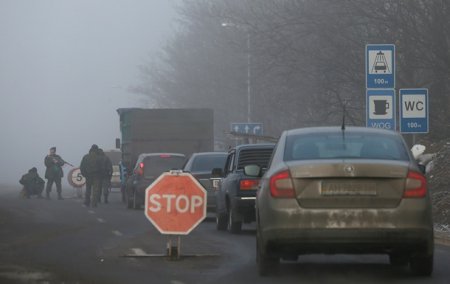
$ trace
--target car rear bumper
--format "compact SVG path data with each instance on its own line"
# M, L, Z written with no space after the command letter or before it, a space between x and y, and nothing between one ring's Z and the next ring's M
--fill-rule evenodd
M419 251L431 253L433 246L433 232L428 230L420 230L412 229L408 230L386 229L325 229L295 230L287 229L279 230L266 231L263 238L267 239L265 244L268 252L274 255L282 256L288 254L296 254L329 253L376 254L396 252L410 253Z
M216 212L216 192L215 194L214 190L207 190L207 212Z
M258 233L260 237L260 241L272 251L284 252L288 250L295 251L299 254L310 253L384 253L396 250L402 250L429 249L433 247L433 225L431 217L431 205L422 199L403 200L397 208L375 209L304 209L299 207L295 200L285 200L273 201L264 208L259 208Z

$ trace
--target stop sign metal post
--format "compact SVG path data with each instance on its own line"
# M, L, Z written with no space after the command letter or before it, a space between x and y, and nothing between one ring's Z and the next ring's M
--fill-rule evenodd
M191 174L180 171L170 171L163 174L157 179L146 189L145 196L145 215L148 219L158 230L162 234L171 236L175 235L178 237L177 246L172 246L172 239L169 237L167 245L167 256L179 259L180 255L181 240L180 235L187 235L199 224L206 218L206 207L207 193L203 187Z

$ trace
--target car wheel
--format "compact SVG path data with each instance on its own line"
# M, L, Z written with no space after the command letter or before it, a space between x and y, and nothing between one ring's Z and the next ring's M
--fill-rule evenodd
M278 271L279 267L279 258L273 257L268 256L267 251L264 249L260 240L259 234L257 231L256 244L256 258L258 274L261 276L267 276Z
M391 265L396 266L404 266L408 264L409 260L409 259L408 255L403 255L399 253L393 253L389 254L389 260Z
M227 228L227 224L228 218L227 214L223 213L216 213L216 229L220 231L225 231Z
M413 254L410 259L410 268L413 273L418 276L429 276L432 274L433 270L433 254L429 255L423 254L424 253L419 253L417 254Z
M240 221L235 221L233 211L230 207L230 209L228 213L228 231L233 234L237 234L241 232L242 224L242 222Z

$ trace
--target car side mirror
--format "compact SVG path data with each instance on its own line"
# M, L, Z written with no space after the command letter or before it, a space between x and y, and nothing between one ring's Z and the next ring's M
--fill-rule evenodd
M248 176L256 177L260 177L262 173L262 168L257 165L248 165L244 167L244 174Z
M223 169L219 168L213 168L211 172L212 177L223 177Z

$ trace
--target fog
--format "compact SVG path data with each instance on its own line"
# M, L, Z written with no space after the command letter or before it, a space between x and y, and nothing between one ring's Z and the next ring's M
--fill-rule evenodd
M147 107L143 100L127 91L139 81L138 66L156 54L173 29L174 8L172 1L160 0L93 0L0 0L0 117L1 121L0 158L0 183L17 184L20 176L33 166L37 167L40 175L44 176L45 168L42 162L50 147L55 146L63 159L77 166L93 142L105 150L115 148L115 138L120 136L117 108L134 106ZM71 168L64 166L65 175Z

